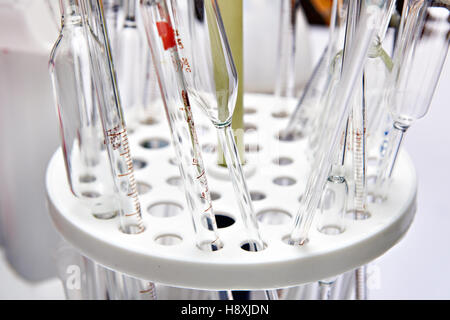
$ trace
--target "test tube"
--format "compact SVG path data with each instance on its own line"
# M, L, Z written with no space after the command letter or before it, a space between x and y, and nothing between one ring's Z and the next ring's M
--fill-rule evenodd
M181 39L177 38L166 3L161 0L141 0L142 15L152 56L155 66L162 97L169 125L181 175L184 183L184 189L196 236L196 244L200 249L213 251L221 249L223 244L219 237L204 165L198 140L188 95L184 82L182 72L191 72L190 67L184 57L180 57L176 46L183 46Z

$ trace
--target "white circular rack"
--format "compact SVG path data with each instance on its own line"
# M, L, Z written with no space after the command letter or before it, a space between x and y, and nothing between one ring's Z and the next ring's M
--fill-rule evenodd
M55 153L48 167L46 181L50 215L56 227L63 237L83 254L106 267L140 278L171 286L215 290L233 289L252 290L287 287L315 281L339 274L369 262L381 255L397 243L407 231L414 217L416 206L416 174L411 161L404 151L400 154L394 175L389 199L383 203L369 203L370 218L362 220L347 219L345 231L338 235L324 235L313 225L307 244L301 247L288 245L283 239L289 234L293 219L299 207L299 199L304 189L309 170L305 154L306 140L279 141L277 134L286 124L287 119L274 117L271 112L275 100L269 95L246 94L245 99L245 115L246 173L260 225L261 234L267 246L262 252L249 252L241 249L245 236L231 183L227 179L227 170L216 165L217 136L211 124L196 110L194 115L205 162L216 215L227 216L232 225L218 229L225 248L214 252L205 252L196 247L191 220L186 208L183 190L177 183L179 175L170 141L168 127L164 117L156 124L138 126L130 136L131 152L136 162L135 173L139 186L143 218L146 226L145 232L135 235L124 234L119 229L119 218L98 220L69 190L61 150ZM176 244L164 246L164 238L178 240ZM276 162L282 157L281 165Z

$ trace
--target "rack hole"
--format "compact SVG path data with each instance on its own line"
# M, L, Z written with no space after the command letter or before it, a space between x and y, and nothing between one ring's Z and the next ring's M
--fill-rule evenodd
M79 181L82 183L91 183L96 181L96 177L92 175L88 174L85 174L79 177Z
M269 209L261 211L257 215L257 219L262 223L270 225L280 225L289 223L291 219L291 215L287 212L283 210L275 209Z
M290 186L296 183L296 180L290 177L278 177L273 180L273 182L276 184L282 186Z
M141 169L145 168L147 166L147 162L144 160L138 159L134 159L132 160L133 162L133 168L138 170Z
M264 193L257 191L251 191L250 193L250 197L252 201L258 201L262 200L266 198L266 195Z
M300 195L299 199L298 197L298 202L301 202L303 198L303 195Z
M251 153L255 153L259 152L262 148L259 144L246 144L245 147L245 151Z
M202 147L202 151L206 153L213 153L217 151L217 146L213 144L207 143L208 144L203 144Z
M141 142L140 144L143 148L150 149L157 149L166 147L170 144L169 143L167 140L159 138L151 138Z
M272 117L279 119L287 118L290 115L285 111L279 111L281 112L276 112L272 113Z
M220 212L215 214L216 223L218 228L220 229L229 227L235 223L235 219L224 213L220 213Z
M257 242L250 240L251 241L247 241L241 244L241 249L242 249L249 252L257 252L262 251L267 248L267 244L265 243L263 243L263 247L261 249L261 245L258 245Z
M218 192L211 191L210 194L211 200L213 201L217 200L221 198L221 194L217 193Z
M244 114L254 114L258 111L256 109L251 107L246 107L248 108L244 108Z
M366 220L370 218L371 216L369 212L368 211L360 212L362 211L350 210L346 212L345 216L350 219L355 220Z
M318 229L319 232L328 235L336 235L340 234L344 232L344 229L339 226L335 225L326 225Z
M178 244L182 242L182 237L177 235L171 234L167 234L165 235L161 235L155 238L155 242L160 245L169 246L177 245Z
M180 186L182 185L182 181L181 177L177 176L173 177L171 177L166 180L166 181L169 185L176 186Z
M147 212L151 215L155 217L164 218L172 217L181 214L184 208L180 205L175 203L165 202L161 202L152 205L147 208Z
M280 157L273 160L273 163L280 166L284 166L289 165L293 163L293 159L292 159L288 157Z
M82 196L88 198L97 198L101 196L100 193L99 193L95 191L85 191L81 193Z
M141 195L148 193L152 188L150 185L144 182L142 182L138 181L136 184L138 194Z

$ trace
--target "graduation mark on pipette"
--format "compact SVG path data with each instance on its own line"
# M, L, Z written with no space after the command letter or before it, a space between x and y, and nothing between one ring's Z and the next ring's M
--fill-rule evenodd
M128 137L126 128L122 128L118 125L113 128L107 130L107 141L104 143L110 143L114 151L121 148L119 156L123 158L126 168L126 172L121 173L117 173L117 177L120 178L128 177L128 181L129 191L126 196L132 199L133 203L134 211L126 213L125 214L126 217L134 216L138 217L138 226L139 230L138 233L144 231L143 223L140 215L141 209L137 190L136 181L134 175L134 171L133 162L131 158Z

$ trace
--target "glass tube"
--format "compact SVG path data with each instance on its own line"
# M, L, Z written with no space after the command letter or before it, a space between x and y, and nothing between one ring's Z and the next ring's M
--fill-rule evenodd
M296 46L296 31L297 5L295 0L280 0L280 17L278 35L277 57L276 64L275 92L276 102L274 113L281 117L287 116L290 111L288 104L291 102L295 95L295 68Z
M320 214L317 228L319 232L330 235L334 235L342 233L345 229L345 214L347 209L348 187L341 165L334 165L326 183L324 191L320 203Z
M318 299L321 300L332 300L335 288L335 286L337 278L333 277L334 278L330 278L319 281Z
M285 134L307 136L315 132L321 132L314 129L317 127L316 123L321 120L322 111L329 88L332 85L335 73L336 59L342 49L344 30L348 4L348 0L333 0L328 43L321 56L310 78L294 111L291 115L287 126L285 130Z
M96 90L100 100L99 109L106 138L105 143L108 151L116 186L119 192L124 213L121 217L121 232L134 234L143 232L145 228L141 216L141 209L137 190L125 121L120 101L106 24L101 0L91 1L81 0L82 9L86 19L85 30L86 34L92 33L92 37L88 37L91 52L90 56L91 64L94 70ZM143 281L124 275L122 277L124 298L143 299L156 299L155 286L152 282Z
M50 60L50 67L60 123L64 156L71 189L74 194L90 205L94 216L101 219L112 218L118 211L120 215L121 228L124 232L131 233L142 232L144 227L139 215L128 215L126 210L138 200L131 198L126 199L119 189L111 161L113 155L110 148L104 146L109 137L103 130L100 113L102 112L100 99L95 81L96 73L91 62L92 52L89 46L89 37L95 37L91 32L92 28L85 29L84 16L77 0L64 0L60 2L62 14L62 26L60 35L52 52ZM94 265L87 263L84 269L88 280L84 287L84 298L93 299L101 298L103 269L99 269ZM121 142L120 137L113 137L115 144Z
M140 123L149 124L153 124L158 122L161 120L163 108L159 105L161 103L160 92L158 86L158 80L156 74L154 63L151 55L150 50L146 43L143 47L143 65L144 65L142 77L143 77L141 93L141 102L142 106L143 107L139 108L140 112L138 116ZM144 27L142 27L144 35L145 39L145 32Z
M242 243L242 248L251 251L259 251L264 249L264 243L260 234L253 206L247 186L233 132L231 128L232 118L236 102L238 78L218 6L215 0L202 1L170 0L174 24L177 32L178 49L189 66L190 71L183 74L190 95L202 109L216 128L234 189L236 200L240 210L242 219L247 235L246 242ZM266 293L267 299L278 299L277 292L269 289ZM182 8L185 10L184 20Z
M449 48L448 34L450 30L449 15L449 6L441 1L431 1L407 0L404 4L398 39L393 57L394 65L390 79L389 108L393 121L393 128L389 134L386 153L380 165L375 188L375 193L377 197L383 200L387 198L391 178L404 134L414 121L423 117L428 110Z
M367 178L366 174L367 168L367 122L366 109L367 111L366 98L367 89L366 77L370 77L367 67L365 69L360 84L356 89L352 112L352 142L354 195L353 196L353 211L354 219L364 219L368 217L367 208ZM380 42L386 32L394 7L396 1L388 0L383 11L381 22L381 27L378 32L372 48ZM357 300L364 300L367 298L366 275L366 267L363 266L356 269L355 273L356 283L355 292ZM351 36L354 30L350 30L347 36ZM370 57L365 65L370 64ZM360 8L352 10L362 10Z
M195 7L187 2L189 11L189 26L186 21L177 20L177 29L185 34L189 34L193 73L185 77L190 96L195 100L216 127L234 189L236 198L244 225L248 233L248 243L251 251L263 250L264 245L260 235L251 199L248 191L231 125L232 117L235 105L237 92L237 74L226 37L218 6L215 0L198 1ZM185 0L172 1L173 8L179 8Z
M387 4L387 10L382 20L382 24L379 31L376 36L369 52L369 58L366 63L364 70L364 103L367 109L367 129L368 135L374 137L371 141L374 141L373 145L379 145L380 133L384 133L385 121L387 114L387 107L385 97L383 93L390 71L392 71L393 63L389 54L384 50L383 45L384 39L392 16L395 11L396 0L390 0Z
M101 1L92 1L80 0L82 10L86 18L84 28L90 51L90 60L96 92L99 100L99 111L105 138L104 142L107 150L114 180L114 184L120 199L123 212L121 216L121 230L126 233L138 233L143 232L145 228L142 220L140 203L137 190L127 131L119 96L106 26Z
M124 8L125 12L123 24L117 34L117 45L115 57L115 62L122 105L125 112L126 121L129 128L134 129L138 123L142 99L142 95L141 90L142 86L141 81L143 81L141 70L142 70L142 40L141 35L138 29L136 18L136 0L125 0Z
M302 245L306 242L308 233L310 228L333 161L337 144L340 134L344 131L349 112L350 106L349 102L352 96L354 84L361 75L362 69L367 56L368 49L377 28L377 23L380 19L381 10L378 5L372 5L367 7L360 20L360 26L357 30L354 40L349 43L347 38L346 41L348 56L344 61L342 71L342 75L333 102L336 107L335 113L338 115L335 125L328 135L329 138L321 140L325 152L321 152L317 163L313 169L307 183L306 190L301 203L300 208L295 218L292 233L291 231L290 243L294 245Z
M119 21L119 14L121 10L121 4L123 0L103 0L103 9L107 26L111 47L112 52L114 57L116 52L117 47L117 35L119 27L120 22Z
M177 41L168 9L165 2L161 0L146 0L141 2L142 15L146 30L148 41L157 73L161 92L172 135L172 139L178 159L180 173L184 182L186 199L191 213L198 246L206 250L219 250L223 245L219 238L204 166L195 128L194 121L188 96L183 77L182 72L191 72L190 65L186 59L178 55L177 46L183 45L182 41Z
M99 111L99 102L94 83L94 71L90 64L88 44L83 26L83 21L78 1L72 0L60 0L62 22L60 34L51 53L49 64L58 116L62 141L62 149L65 162L69 185L73 194L90 207L94 216L101 219L113 218L118 212L122 216L124 215L117 190L114 184L108 152L104 146L105 137L102 126Z
M108 300L157 300L157 293L156 288L154 284L145 280L135 278L119 272L109 269L100 266L100 269L105 279L106 285L106 289L108 296Z

